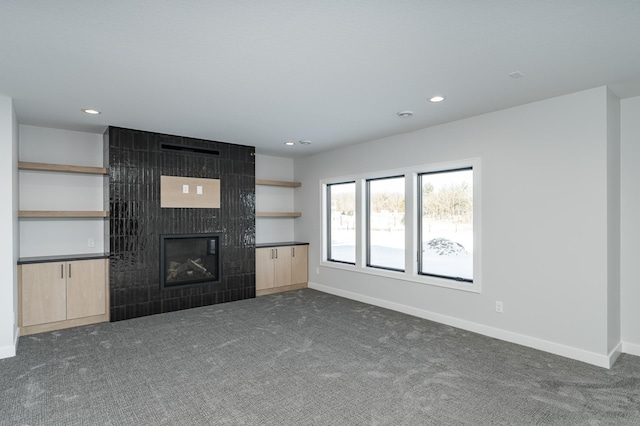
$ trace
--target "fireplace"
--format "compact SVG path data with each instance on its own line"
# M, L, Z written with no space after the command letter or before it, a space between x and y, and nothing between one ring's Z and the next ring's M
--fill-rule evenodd
M222 279L220 234L168 234L160 235L160 289L173 289L220 283Z
M106 148L105 165L109 170L107 198L110 224L104 239L108 244L104 251L110 254L109 269L110 291L110 320L116 321L241 300L255 297L255 147L114 127L109 127L105 135ZM166 283L166 267L160 265L166 256L160 254L161 246L160 235L198 234L202 237L214 233L219 235L217 250L219 264L217 282L206 276L207 281L200 283ZM201 179L220 179L221 208L161 208L160 191L162 176L183 176ZM185 150L167 149L167 145L184 146ZM190 188L189 194L197 193L197 188ZM196 255L204 260L208 257Z

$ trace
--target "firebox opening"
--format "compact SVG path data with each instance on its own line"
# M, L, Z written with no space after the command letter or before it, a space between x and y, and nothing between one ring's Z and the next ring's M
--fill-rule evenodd
M220 234L165 234L160 236L160 289L172 289L220 283L222 279L221 266L221 253Z

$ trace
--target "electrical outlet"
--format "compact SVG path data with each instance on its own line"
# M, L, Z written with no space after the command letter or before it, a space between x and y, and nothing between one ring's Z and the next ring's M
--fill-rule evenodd
M320 270L319 267L316 267L316 274L319 275L320 274Z
M95 239L91 238L89 238L87 244L89 248L91 248L95 247Z
M498 313L503 313L503 302L501 301L496 301L495 304L495 311Z

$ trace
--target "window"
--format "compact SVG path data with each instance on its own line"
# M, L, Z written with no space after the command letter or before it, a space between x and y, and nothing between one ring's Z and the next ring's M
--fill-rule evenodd
M328 231L328 248L327 259L331 261L355 264L356 260L356 183L354 182L327 184L326 196L329 222Z
M470 159L327 179L321 181L323 200L323 240L321 265L328 267L418 283L480 293L481 284L480 199L480 159Z
M379 178L367 180L367 266L400 271L405 271L405 180L404 176Z
M419 274L473 282L473 172L471 168L424 173L419 175L420 214L419 227L420 231Z

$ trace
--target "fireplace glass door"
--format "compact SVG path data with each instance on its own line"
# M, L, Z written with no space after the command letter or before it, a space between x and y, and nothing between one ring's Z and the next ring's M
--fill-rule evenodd
M161 288L168 289L218 283L221 283L221 250L219 234L174 234L160 236L160 280Z

